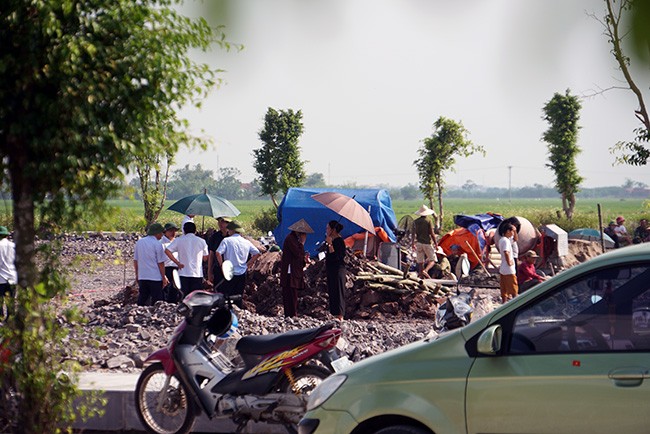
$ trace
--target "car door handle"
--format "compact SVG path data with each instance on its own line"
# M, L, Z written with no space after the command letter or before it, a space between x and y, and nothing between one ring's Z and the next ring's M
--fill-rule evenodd
M629 367L627 368L618 368L609 372L608 377L613 380L615 385L619 387L637 387L642 384L643 380L646 378L650 378L650 372L647 368L637 367Z

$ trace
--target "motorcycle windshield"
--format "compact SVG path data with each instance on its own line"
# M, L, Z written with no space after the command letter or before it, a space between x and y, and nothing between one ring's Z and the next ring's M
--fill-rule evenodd
M214 306L217 302L223 298L223 295L219 293L214 293L206 291L194 291L186 297L183 301L184 304L191 308L196 307L209 307Z

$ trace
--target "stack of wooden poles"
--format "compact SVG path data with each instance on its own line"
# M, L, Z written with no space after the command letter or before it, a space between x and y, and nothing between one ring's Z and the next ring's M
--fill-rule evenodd
M399 294L410 293L416 291L427 292L437 297L444 297L453 292L457 282L454 280L430 279L423 279L418 277L417 273L413 272L404 272L398 269L376 261L372 261L363 265L365 270L356 272L355 281L364 281L364 286L377 291L390 291Z

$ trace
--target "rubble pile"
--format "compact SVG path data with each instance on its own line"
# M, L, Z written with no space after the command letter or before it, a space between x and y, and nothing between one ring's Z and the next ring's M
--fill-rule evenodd
M401 271L347 252L346 303L346 318L365 320L403 320L408 318L433 319L439 299L451 292L452 288L418 279L414 273L410 273L405 276ZM245 302L246 308L260 314L270 316L283 315L282 300L279 273L280 252L271 252L264 255L251 267ZM306 289L299 291L298 306L298 314L324 320L329 316L325 261L319 261L309 265L305 271Z
M72 327L73 335L84 345L78 353L69 355L81 361L86 370L138 370L146 356L165 345L181 318L176 312L176 305L160 302L156 306L144 307L135 305L138 291L132 264L132 250L138 234L85 234L80 236L70 235L61 239L64 247L61 256L72 285L70 300L83 310L88 319L88 324ZM499 305L498 274L487 275L480 268L460 280L460 286L431 286L412 275L404 277L373 262L349 253L347 259L346 319L342 324L344 338L349 342L351 352L363 358L421 339L432 333L435 313L449 291L475 289L473 320L490 312ZM319 326L330 319L324 261L314 262L306 270L307 288L299 293L298 318L284 318L279 277L280 252L269 252L262 254L250 271L243 310L236 309L240 322L239 330L243 335L276 333ZM572 258L578 262L600 253L596 245L570 242Z
M84 347L78 353L68 355L78 360L87 370L118 370L128 372L141 368L146 357L155 350L164 347L176 326L183 318L176 313L176 305L159 301L155 306L138 306L134 304L122 304L101 300L97 300L84 311L88 321L84 326L71 328L71 336L75 341L84 343ZM435 334L432 330L432 321L409 321L408 326L396 321L373 322L363 321L346 321L342 324L343 336L348 345L346 351L358 359L380 353ZM281 316L265 316L233 307L239 320L239 331L242 336L251 335L263 335L320 326L325 322L308 316L286 319ZM75 345L66 345L68 349Z

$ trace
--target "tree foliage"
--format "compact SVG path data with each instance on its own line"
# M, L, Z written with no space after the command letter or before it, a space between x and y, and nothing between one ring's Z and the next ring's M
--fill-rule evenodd
M199 104L214 83L216 71L188 60L188 49L208 49L211 43L224 43L220 29L211 29L203 19L193 20L180 15L170 7L179 2L172 0L116 0L109 2L101 0L35 0L31 1L5 0L0 9L0 107L0 147L3 169L0 173L10 181L14 208L14 234L20 299L13 318L14 332L10 347L17 356L12 360L11 371L18 386L19 410L18 428L22 432L53 432L66 428L72 417L74 395L54 387L49 376L40 376L38 370L52 370L49 362L52 351L64 351L51 342L42 342L42 350L31 350L31 336L39 333L41 318L53 321L46 311L41 298L49 298L63 290L64 285L51 275L51 263L37 266L35 242L35 209L41 213L41 220L56 230L56 224L70 226L83 214L101 210L104 199L121 186L124 173L137 161L152 155L173 155L179 143L193 142L185 121L177 116L179 107ZM48 400L56 412L34 411L47 405L43 399L45 391L54 391ZM69 404L64 411L56 402Z
M170 177L168 188L168 194L170 198L179 199L186 196L198 194L202 194L206 189L208 193L215 194L217 183L215 179L213 170L204 169L200 163L195 166L191 167L187 165L174 171Z
M322 188L326 187L326 184L324 176L322 173L312 173L307 176L303 185L304 187L313 188Z
M547 102L543 108L544 114L543 119L550 124L548 129L542 136L543 140L548 143L549 163L545 164L555 172L555 184L557 191L561 194L563 210L569 221L573 215L576 200L575 196L583 179L578 173L575 158L581 151L577 144L581 104L577 97L570 94L568 88L564 95L555 93L551 100Z
M429 202L430 208L434 209L434 201L437 196L438 208L438 214L436 218L436 226L440 228L440 223L444 217L442 196L445 184L443 175L449 170L453 172L457 157L468 157L478 152L484 155L485 151L482 146L473 144L467 137L469 133L461 123L441 116L433 125L434 131L431 136L422 140L423 144L418 150L419 158L413 162L419 173L419 187L424 196Z
M639 166L646 165L650 156L650 117L646 106L642 89L638 84L632 73L630 59L624 48L627 39L631 36L635 39L638 48L643 46L642 52L648 60L650 45L650 32L647 24L650 17L650 6L646 0L605 0L607 12L603 20L599 20L604 27L606 35L611 46L611 51L630 91L635 95L638 105L634 112L635 116L640 123L639 127L634 130L635 136L634 140L619 142L610 149L616 156L616 162ZM623 28L626 24L631 25L631 29Z
M277 210L278 204L275 196L280 191L286 194L289 188L302 185L305 180L304 162L300 158L300 148L298 142L303 132L302 113L299 109L296 113L291 109L278 111L269 107L265 116L264 127L259 133L259 138L263 144L261 148L254 150L254 167L259 175L258 180L263 194L269 194Z
M230 200L242 199L244 196L242 186L240 179L241 173L239 169L232 167L224 167L219 170L216 185L216 193L221 196Z

